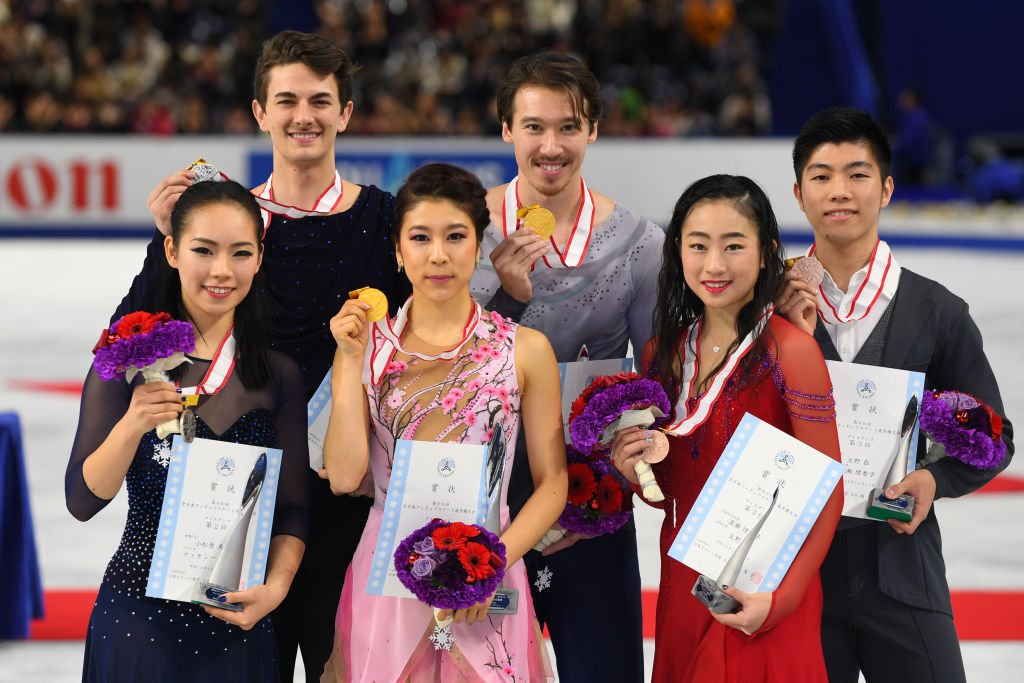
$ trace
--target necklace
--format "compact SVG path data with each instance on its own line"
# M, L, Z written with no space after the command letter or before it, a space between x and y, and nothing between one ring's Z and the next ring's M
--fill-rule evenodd
M720 342L716 342L710 335L707 335L707 339L711 344L711 348L712 352L717 354L721 351L723 346L729 345Z

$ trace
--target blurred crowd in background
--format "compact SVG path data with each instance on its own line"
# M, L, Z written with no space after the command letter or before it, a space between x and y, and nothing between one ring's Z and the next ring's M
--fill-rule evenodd
M363 135L495 135L499 130L493 103L495 90L509 64L520 56L544 49L568 50L584 58L603 84L606 109L600 133L611 136L757 136L771 133L771 104L767 87L772 41L780 20L781 0L314 0L317 31L339 43L360 67L356 80L356 110L348 132ZM253 134L256 130L251 111L253 69L263 40L282 28L274 23L278 3L268 0L0 0L0 131L38 133Z

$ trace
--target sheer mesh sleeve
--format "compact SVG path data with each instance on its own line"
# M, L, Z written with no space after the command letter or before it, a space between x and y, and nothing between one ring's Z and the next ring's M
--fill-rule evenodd
M793 436L837 461L841 460L831 383L822 354L813 338L790 324L775 317L771 322L778 361L772 368L772 378L786 402L790 416ZM820 566L829 548L842 511L843 489L840 479L778 589L774 592L770 613L758 633L767 631L792 612L803 599L809 582L818 574Z
M272 353L271 357L273 374L277 383L275 401L277 408L275 414L275 425L278 436L278 444L283 454L272 535L287 534L305 541L308 534L310 485L307 434L306 409L302 376L294 361L280 353Z
M84 479L82 470L85 459L102 444L114 426L126 414L131 398L131 387L124 381L105 382L90 368L83 388L78 425L65 476L65 489L66 505L74 517L82 521L87 521L111 501L97 497L88 487Z
M155 304L159 283L163 282L168 266L164 251L164 237L159 231L155 231L154 237L148 245L145 259L141 270L135 277L128 292L122 300L111 319L111 323L128 313L141 310L152 311Z

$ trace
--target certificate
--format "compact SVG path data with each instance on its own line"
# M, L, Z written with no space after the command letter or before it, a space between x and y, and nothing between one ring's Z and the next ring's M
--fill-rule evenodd
M563 424L564 435L566 443L571 443L569 432L569 418L572 404L581 393L599 376L633 371L633 358L623 358L621 359L595 360L583 360L558 364L560 374Z
M189 444L176 434L172 446L157 538L146 590L146 596L188 602L196 602L225 607L215 599L220 593L241 590L264 583L282 454L282 450L197 438Z
M742 591L774 591L779 585L842 474L844 467L831 458L750 414L746 414L738 426L681 527L669 551L670 556L706 576L718 577L736 549L767 510L777 488L778 498L749 551L734 585Z
M919 406L922 399L925 378L923 373L851 363L826 361L833 386L841 453L846 470L844 477L844 499L843 516L868 519L867 510L873 489L882 487L900 443L902 425L908 402L916 394ZM916 428L910 447L908 471L913 471L916 463L918 435Z
M313 396L307 404L307 438L310 466L314 471L318 471L324 467L323 452L323 446L332 408L332 402L331 383L333 367L326 374Z
M396 445L383 516L367 587L367 594L415 598L401 583L394 568L393 555L398 544L414 531L437 517L447 521L484 525L488 507L488 446L399 440Z

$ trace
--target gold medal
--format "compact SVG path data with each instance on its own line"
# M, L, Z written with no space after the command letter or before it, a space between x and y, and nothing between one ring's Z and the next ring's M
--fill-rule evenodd
M523 226L532 230L541 237L546 239L552 236L555 230L556 222L555 218L552 212L538 205L531 205L517 210L516 215L517 219L523 219Z
M350 299L357 299L370 305L370 309L366 313L367 320L371 322L375 322L382 319L387 315L388 303L386 296L383 292L377 289L368 287L365 287L349 292Z

